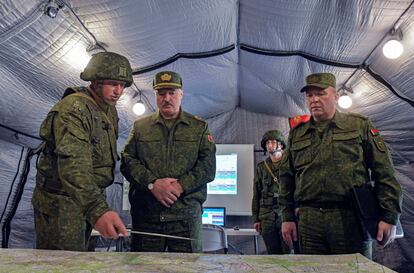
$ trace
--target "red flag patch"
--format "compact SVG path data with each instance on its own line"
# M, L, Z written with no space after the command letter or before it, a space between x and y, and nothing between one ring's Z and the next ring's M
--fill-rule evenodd
M299 116L291 117L289 119L290 128L292 129L294 128L301 123L305 123L309 121L311 116L309 115L297 115Z
M213 142L214 140L213 136L212 135L208 135L207 137L209 142Z
M378 136L379 134L379 130L375 128L372 128L370 131L373 136Z

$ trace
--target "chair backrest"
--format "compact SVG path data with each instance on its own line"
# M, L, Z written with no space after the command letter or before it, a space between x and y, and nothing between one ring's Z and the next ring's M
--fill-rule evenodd
M203 252L208 252L220 250L224 250L224 254L225 252L226 254L228 249L227 238L224 228L213 224L203 224L202 227L202 246Z

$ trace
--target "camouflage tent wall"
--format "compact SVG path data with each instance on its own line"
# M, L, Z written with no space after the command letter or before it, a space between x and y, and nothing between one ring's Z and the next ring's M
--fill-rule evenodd
M399 180L404 190L404 209L401 221L405 230L405 238L397 241L405 258L414 263L414 124L412 120L414 115L414 9L412 1L362 0L291 0L211 0L107 1L85 0L2 0L0 5L0 209L3 247L33 247L33 225L30 204L30 196L34 181L36 156L31 156L39 144L38 129L47 112L61 96L65 87L86 84L78 78L84 64L73 63L73 59L83 60L79 55L73 56L75 51L83 55L105 50L121 53L129 58L134 69L135 86L128 88L118 105L121 120L119 146L121 148L135 117L130 108L141 96L147 107L147 114L155 110L155 98L151 89L152 77L156 72L166 69L178 71L184 78L184 108L208 121L218 143L254 143L258 150L261 135L268 129L278 128L288 135L287 117L307 113L303 95L298 92L306 75L312 72L331 72L337 75L338 88L352 89L353 106L343 111L359 113L370 117L381 132L391 150ZM392 37L391 32L400 33L405 50L400 58L393 60L385 58L382 53L382 45ZM109 197L115 206L119 206L120 198L116 185ZM51 7L58 11L54 19L44 13Z

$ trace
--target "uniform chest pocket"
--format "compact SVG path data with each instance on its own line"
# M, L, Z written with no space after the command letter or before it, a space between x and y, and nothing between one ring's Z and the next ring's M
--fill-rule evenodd
M334 161L339 162L337 163L345 162L349 160L353 162L357 161L360 158L362 158L362 141L359 135L358 131L351 131L347 132L334 132L333 137L333 147L334 145L333 153Z
M157 134L153 134L155 135L143 135L139 136L138 141L138 154L145 156L151 155L152 157L156 157L161 156L166 153L165 149L166 149L164 142L162 139L161 135Z
M174 136L174 141L180 144L180 143L185 145L187 144L191 145L194 144L198 144L199 139L200 141L200 136L196 134L193 133L177 132L176 133Z
M268 185L272 185L273 181L273 179L270 174L267 173L263 175L263 184Z
M187 158L187 160L192 161L197 159L198 155L199 136L195 134L189 134L177 133L174 137L174 154L181 157Z
M305 165L309 164L311 162L312 158L311 143L311 138L306 138L308 139L304 139L293 142L291 148L290 148L293 155L294 161L293 163L295 168L298 169Z
M113 163L112 153L110 139L106 131L103 130L99 132L95 132L90 141L92 145L92 154L93 164L95 167L100 166L111 166Z
M101 137L98 135L94 135L91 140L92 148L92 154L93 162L96 163L97 163L103 159L103 150L101 146Z
M116 137L114 133L115 131L112 124L105 119L103 115L95 114L93 121L94 121L93 126L92 134L90 138L90 142L92 146L92 154L94 168L95 167L112 166L114 161L116 161Z

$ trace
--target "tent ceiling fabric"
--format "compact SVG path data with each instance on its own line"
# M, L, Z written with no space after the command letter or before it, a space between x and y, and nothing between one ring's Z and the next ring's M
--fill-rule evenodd
M378 124L384 119L381 114L383 107L379 101L401 106L397 110L390 106L389 115L400 113L399 121L413 114L413 107L395 97L391 92L364 73L356 73L350 78L355 69L330 66L306 59L300 56L265 56L243 50L238 45L243 44L257 48L282 52L302 52L325 60L356 65L364 62L391 84L399 95L412 99L414 69L410 69L414 51L411 39L404 40L407 49L403 57L395 61L383 58L380 47L370 55L370 53L397 21L407 39L412 37L412 18L414 14L411 8L400 18L406 9L410 7L411 1L272 1L268 0L248 1L227 0L139 1L65 1L86 28L85 30L68 8L61 9L55 19L41 14L41 10L49 1L4 1L0 8L3 15L0 19L2 41L0 41L0 74L5 81L0 81L0 89L10 91L3 93L0 123L35 137L41 121L53 103L58 100L66 86L84 84L79 78L80 69L67 65L66 54L77 43L87 45L94 42L91 35L108 50L118 52L128 57L134 69L147 67L163 61L179 53L194 53L214 51L235 44L235 50L211 58L191 59L182 58L166 66L134 76L137 86L155 108L155 101L151 86L152 76L161 69L171 69L179 71L183 76L185 93L184 106L187 110L205 118L213 117L233 110L238 107L254 113L285 117L306 113L303 95L298 92L306 75L316 71L328 71L337 74L339 88L344 83L353 88L352 81L366 87L359 95L359 99L370 99L363 102L354 100L354 106L349 110L368 115ZM135 91L127 89L125 97L120 103L119 108L124 119L121 123L121 132L127 132L135 118L131 110L132 101ZM407 141L393 142L394 149L399 151L407 161L413 161L413 155L403 148ZM406 131L401 133L412 140L413 124L401 124ZM390 143L392 136L387 138L387 130L393 131L392 121L388 127L380 127Z
M155 98L152 89L152 77L158 71L168 69L178 71L184 79L184 96L183 105L186 110L208 120L219 142L256 143L258 137L267 129L257 125L280 127L287 134L286 117L307 113L304 97L299 91L307 74L314 72L333 72L337 77L338 88L345 84L353 90L354 105L347 111L368 115L380 130L391 148L394 161L398 164L406 164L414 161L414 48L414 9L412 1L360 0L254 0L156 0L138 1L58 0L54 2L66 4L53 19L42 13L49 1L3 0L0 4L0 139L20 145L34 147L39 144L39 140L24 136L16 137L13 130L37 137L40 124L53 104L58 101L66 87L87 84L79 79L81 68L71 66L68 61L70 50L79 45L91 48L96 42L107 50L120 53L128 57L135 71L134 81L148 103L155 109ZM138 98L135 86L127 89L119 103L121 144L126 137L136 116L132 113L131 106ZM398 60L388 60L382 54L383 39L395 24L402 30L405 52ZM165 61L179 53L199 54L232 47L231 51L211 57L201 58L179 58L165 66L144 72L140 70ZM357 69L358 65L381 76L394 90L377 81L367 70ZM257 48L258 52L248 51L248 47Z

